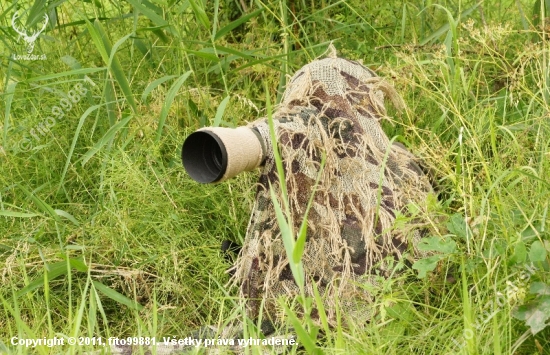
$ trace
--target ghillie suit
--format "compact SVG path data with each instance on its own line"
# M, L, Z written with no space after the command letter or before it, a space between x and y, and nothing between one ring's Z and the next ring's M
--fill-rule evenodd
M307 296L313 296L313 282L324 298L329 321L334 323L336 306L334 300L338 299L343 314L349 315L355 322L363 323L371 317L364 303L372 302L373 298L364 285L376 285L377 278L389 276L396 261L406 255L413 261L419 254L415 247L421 237L421 225L410 222L403 228L393 228L398 214L408 215L407 204L422 206L431 190L429 182L415 162L415 157L399 144L392 144L381 128L380 122L386 115L384 98L389 98L398 109L404 105L395 90L386 82L360 63L330 55L326 59L316 60L300 69L290 81L280 104L273 116L274 126L283 161L290 208L296 234L304 217L309 197L315 192L313 204L308 216L307 240L302 260L305 272ZM277 301L280 296L291 297L300 294L289 266L269 189L271 184L281 206L282 198L271 143L268 123L265 118L247 125L261 135L266 155L258 183L255 203L244 244L232 272L231 284L239 286L241 296L246 299L248 316L253 319L258 318L263 303L263 317L276 323L283 317ZM159 344L156 349L159 354L174 354L184 352L190 348ZM234 329L219 330L222 337L239 337ZM132 348L114 347L113 353L132 354ZM327 157L324 169L320 172L321 160L324 153ZM314 192L314 185L319 172L322 178ZM217 331L203 327L213 338ZM240 353L242 349L233 347L233 351Z
M371 295L361 285L375 285L377 276L388 277L393 264L407 252L412 260L418 253L415 247L421 237L419 228L408 224L408 230L393 228L397 213L407 214L406 206L411 203L422 206L432 188L413 157L401 144L392 144L381 128L380 122L386 115L384 97L389 98L398 109L404 105L392 86L361 64L331 55L328 59L316 60L300 69L290 81L273 119L284 168L289 201L295 233L298 232L321 165L321 156L326 153L326 163L316 190L313 204L308 216L307 240L302 260L305 272L307 295L313 296L313 281L325 299L325 307L330 321L335 319L335 299L339 300L344 312L359 322L368 320L369 315L359 303L372 301ZM255 203L243 248L235 266L233 282L240 286L241 297L247 298L249 316L253 318L258 316L263 299L265 308L263 313L276 321L278 317L277 297L299 295L299 289L294 280L286 255L269 189L271 184L282 206L281 192L272 149L268 147L268 155L260 176ZM251 124L270 146L269 126L265 119Z

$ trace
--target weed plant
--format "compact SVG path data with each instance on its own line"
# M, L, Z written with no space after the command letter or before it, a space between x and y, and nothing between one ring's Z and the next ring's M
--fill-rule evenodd
M288 349L287 353L358 354L550 354L550 300L548 211L550 198L550 50L547 1L507 0L320 1L213 1L185 0L70 1L19 0L0 3L1 56L0 166L0 354L80 354L98 348L94 345L28 348L11 345L11 338L185 336L203 324L223 325L243 318L242 302L226 286L230 264L219 250L222 239L242 243L252 206L255 174L250 172L222 184L205 186L194 183L184 172L179 159L182 140L202 125L234 127L267 115L266 102L276 103L285 87L286 76L323 53L332 40L341 56L362 61L396 86L409 108L385 123L386 132L421 158L439 197L427 202L431 235L419 246L433 254L414 264L411 270L389 279L370 292L377 295L371 322L330 328L287 310L288 323L296 329L300 346ZM32 55L46 55L44 60L22 60L28 49L11 24L14 11L19 11L19 26L32 32L48 14L49 24L36 39ZM293 231L290 245L299 271L300 231ZM253 322L244 320L245 336L259 336ZM297 300L319 308L321 298ZM250 354L260 353L260 348L249 347ZM74 97L75 84L82 88Z

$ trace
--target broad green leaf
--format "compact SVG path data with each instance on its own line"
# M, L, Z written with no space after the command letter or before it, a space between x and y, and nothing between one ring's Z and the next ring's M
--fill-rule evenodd
M93 284L96 290L115 301L128 307L139 311L143 309L143 306L109 287L97 281L93 281Z
M448 222L446 226L451 233L457 236L462 238L466 238L467 234L467 228L468 228L465 222L464 218L465 217L460 214L453 214Z
M456 249L456 244L453 240L449 238L445 239L435 236L424 238L417 245L418 249L424 251L435 251L446 254L450 254L455 252L457 248Z
M517 319L524 321L526 325L530 327L533 335L537 334L545 328L549 324L545 323L550 319L550 296L543 296L539 298L524 305L520 306L513 312L513 316Z
M165 102L161 110L161 113L157 130L156 142L159 142L165 122L169 112L170 107L172 104L174 99L180 88L190 75L193 71L188 71L181 76L172 86L169 90L166 97Z
M537 241L533 242L531 245L529 253L529 257L530 261L535 262L541 262L545 260L546 258L546 250L544 246L541 242L537 240Z
M513 254L510 258L510 262L514 263L515 264L521 264L525 262L527 257L527 250L525 245L523 241L519 241L521 242L516 243Z
M529 225L521 232L521 236L523 240L529 240L530 238L534 238L538 236L542 232L540 228L537 228L530 225Z
M421 259L415 262L412 267L413 269L418 270L418 278L425 278L427 274L427 272L431 272L432 271L436 268L437 264L441 258L442 257L438 255L434 255L427 258Z
M533 282L530 287L530 289L529 293L534 294L545 295L550 296L550 285L548 285L542 282Z
M218 127L219 126L226 108L227 104L229 103L230 97L228 94L222 101L218 107L217 110L213 124L214 127Z
M407 322L412 322L415 318L416 314L415 309L410 303L402 302L398 302L386 308L387 314L393 318L403 320Z
M89 151L85 153L81 159L82 166L84 166L103 146L113 139L117 132L124 127L130 120L133 117L130 115L113 126L108 130L105 134Z
M65 55L60 58L63 62L65 64L74 70L77 70L82 68L80 63L73 57L69 55Z

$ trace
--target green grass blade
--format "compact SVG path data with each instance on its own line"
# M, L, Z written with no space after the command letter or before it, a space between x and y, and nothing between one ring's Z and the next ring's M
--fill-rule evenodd
M38 197L37 196L36 194L32 193L23 186L18 184L18 186L34 203L38 208L57 221L59 221L59 217L55 212L53 208L47 203Z
M75 319L73 319L73 331L72 336L76 338L79 334L81 326L84 316L84 310L87 302L86 301L86 297L88 293L88 290L90 286L90 279L88 278L85 285L83 292L82 290L80 305Z
M213 44L215 42L214 38L216 34L218 29L218 25L219 3L220 0L214 0L214 15L211 35L212 41Z
M145 102L149 94L157 87L161 84L167 81L176 77L178 76L176 75L168 75L170 76L165 76L155 80L148 85L144 91L141 97L141 102Z
M45 81L62 77L77 75L82 75L104 71L108 68L106 67L98 67L96 68L86 68L78 69L57 73L50 74L31 78L24 81L27 83L39 81Z
M14 307L12 308L10 304L0 295L0 300L3 306L4 310L12 316L16 323L19 331L17 336L24 338L40 338L32 330L23 320L19 311L17 300L18 297L14 295L13 300ZM48 353L43 346L39 346L33 349L41 355L47 355ZM43 279L39 281L43 283Z
M80 226L79 222L73 216L67 212L62 210L56 209L53 211L58 215L67 219L77 226L77 227Z
M443 25L430 35L424 39L420 42L420 45L424 45L439 37L445 33L450 29L450 23L447 23ZM476 9L481 5L481 2L480 2L476 4L467 9L461 13L457 23L461 22L462 20L466 18ZM444 9L448 12L445 8L439 5L435 4L431 6L436 6Z
M289 306L284 305L286 313L289 318L292 325L298 337L299 342L306 350L307 354L320 354L324 353L316 346L316 340L311 337L310 335L302 325L299 320L294 313L287 307Z
M322 175L326 161L326 153L323 151L321 165L316 180L315 184L313 188L304 214L303 219L299 232L295 247L293 253L293 259L295 263L300 262L304 251L307 237L307 217L313 201L317 187Z
M217 110L213 124L214 127L218 127L220 124L227 105L230 99L230 96L226 96L222 101L218 107Z
M263 9L265 8L261 8L249 14L245 15L234 21L230 23L215 33L214 40L216 41L224 36L228 33L242 24L247 22L251 19L255 17L265 10Z
M94 23L94 27L97 35L94 41L97 46L102 46L103 50L102 55L107 54L107 58L103 57L108 68L115 78L131 108L135 114L137 111L137 107L130 86L116 53L117 48L126 40L131 36L128 35L119 40L113 47L100 21L96 20ZM101 39L101 43L96 42Z
M169 90L164 104L162 108L157 131L156 142L159 142L165 122L169 112L170 107L176 95L180 88L190 75L193 71L188 71L181 76L172 86Z
M30 218L39 216L43 216L40 214L34 213L30 213L20 212L8 210L0 210L0 216L12 217L25 218Z
M472 337L466 337L465 335L468 350L467 353L473 355L477 354L476 347L475 338L475 334L473 330L474 321L473 316L472 304L470 298L468 286L468 279L466 275L465 259L463 256L462 260L461 273L461 283L462 299L464 314L464 334L468 331L472 332Z
M30 27L35 25L44 18L43 17L43 16L45 12L47 3L47 0L35 0L35 1L29 12L25 26Z
M267 112L271 143L275 161L280 187L281 192L286 213L290 218L290 209L288 203L288 197L286 185L286 181L282 161L278 147L276 134L273 121L272 114L272 109L271 102L269 94L269 88L266 82L265 86L266 98L266 108ZM289 254L289 258L290 256L293 254ZM292 221L289 222L292 224Z
M149 46L143 41L135 37L133 39L133 45L141 52L143 56L145 61L150 65L152 69L155 69L157 65L152 55L153 53L152 48Z
M134 8L143 14L148 18L155 24L158 26L163 27L170 27L169 23L155 12L146 7L138 1L136 0L127 0Z
M106 144L113 139L117 132L124 127L130 120L133 117L130 115L113 126L109 129L101 139L87 152L83 156L80 160L83 167L105 144Z
M128 307L139 311L145 308L140 304L136 302L107 286L97 281L93 281L93 285L95 289L107 297L115 301Z
M308 224L307 219L307 213L308 211L306 211L304 218L301 224L301 225L296 242L292 255L293 259L293 262L297 263L301 261L305 247L307 236L307 228ZM308 209L309 211L309 206L308 205ZM313 192L312 195L313 197Z
M5 104L5 112L3 132L3 144L7 147L7 134L9 127L9 120L15 89L18 83L17 81L13 81L8 83L4 96Z
M89 272L89 268L88 267L85 263L82 258L76 258L78 259L72 258L68 258L70 269L74 269L79 272L87 273ZM67 261L67 257L64 255L61 256Z
M113 46L110 53L109 61L107 66L110 67L113 63L113 61L118 60L115 55L119 47L129 38L135 34L131 33L119 39Z
M208 30L210 29L211 25L207 15L206 15L205 11L199 4L196 0L189 0L189 2L197 20ZM200 4L202 4L201 0Z
M269 90L266 83L266 107L271 141L278 177L280 193L283 201L285 212L284 214L280 206L272 186L270 184L270 192L272 201L275 209L277 221L279 226L289 264L295 281L299 287L302 295L304 295L304 289L305 279L303 266L301 261L295 262L293 257L296 244L294 237L294 224L291 213L286 185L286 179L282 159L279 152L278 147L276 134L272 114L272 108L269 94Z
M103 40L100 33L95 25L95 24L99 22L96 18L93 26L90 22L86 21L86 26L89 33L94 43L97 50L102 58L104 63L108 63L109 61L110 48L106 48Z
M292 226L286 218L278 201L272 186L270 186L270 192L276 215L277 221L285 249L291 271L296 282L303 294L305 277L302 262L294 262L292 257L295 247L295 243Z
M81 130L87 117L95 110L102 106L100 105L94 105L86 110L80 118L80 119L74 134L70 149L69 150L63 172L62 173L59 184L59 189L62 186L73 154Z
M312 281L312 285L314 297L316 308L318 312L319 318L321 322L323 329L328 336L331 332L329 326L328 319L325 308L324 303L319 292L317 285L317 283L313 282Z
M63 261L48 265L47 266L47 278L50 282L55 279L68 273L67 263L66 261ZM26 286L17 292L17 296L18 298L26 294L44 286L44 276L40 276L35 279Z
M407 9L407 4L405 3L403 3L402 15L401 24L401 34L400 43L404 43L404 42L406 31Z
M210 53L205 50L211 49L213 48L205 48L205 49L198 51L191 50L187 49L185 49L186 52L192 55L209 60L215 62L219 62L220 60L216 54Z

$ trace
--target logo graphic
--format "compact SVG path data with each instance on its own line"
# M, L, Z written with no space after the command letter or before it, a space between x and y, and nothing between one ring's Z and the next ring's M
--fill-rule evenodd
M49 18L47 14L44 14L44 23L41 29L34 31L30 36L25 29L25 31L19 29L16 25L16 20L19 18L17 10L12 17L12 27L24 40L27 44L27 51L29 54L33 52L34 47L34 43L38 37L44 30L48 24Z

